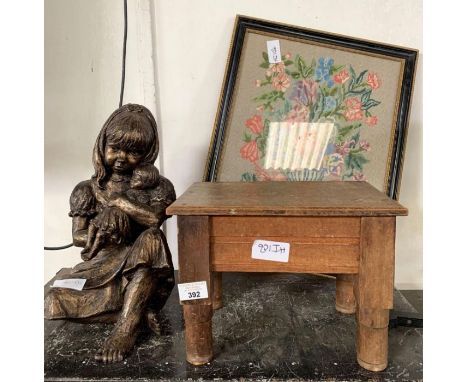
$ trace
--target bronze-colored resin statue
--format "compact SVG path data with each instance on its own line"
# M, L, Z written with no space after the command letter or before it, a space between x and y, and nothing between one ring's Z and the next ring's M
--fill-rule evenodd
M141 324L156 324L155 315L164 305L174 285L174 272L170 253L164 234L159 228L167 217L165 210L176 198L174 188L170 181L162 176L153 164L157 158L159 146L156 122L148 109L140 105L128 104L117 109L107 120L97 138L93 153L93 162L95 173L90 180L83 181L76 186L70 197L71 216L73 220L73 241L75 246L84 247L81 257L84 261L73 268L59 273L55 279L87 279L82 290L78 290L52 287L45 295L45 318L50 319L71 319L83 322L115 322L114 329L94 358L105 363L121 361L132 348Z

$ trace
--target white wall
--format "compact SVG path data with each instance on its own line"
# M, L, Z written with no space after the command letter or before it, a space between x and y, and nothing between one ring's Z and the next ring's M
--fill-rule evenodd
M273 0L265 1L243 0L163 0L152 3L151 13L153 18L156 54L155 64L162 152L162 172L172 180L179 196L192 182L201 180L218 102L235 16L240 14L414 48L422 50L422 2L397 0L336 0L332 2L313 0ZM70 0L46 0L46 95L46 215L45 236L47 244L70 242L70 221L66 216L68 196L76 181L89 177L92 171L90 159L92 143L105 117L115 107L118 97L121 35L121 2L109 0L78 2ZM400 201L411 210L409 217L397 219L396 286L404 288L422 288L422 67L423 57L421 53L418 67L401 188ZM77 248L55 254L46 253L45 279L49 278L59 267L79 261ZM129 64L127 89L135 88L126 101L141 102L141 88L136 85L139 76ZM176 219L170 219L167 229L169 244L176 258ZM90 73L90 60L101 69ZM129 0L129 7L136 1Z
M44 35L45 55L44 89L45 93L45 225L44 240L47 247L71 243L71 220L67 215L69 210L68 199L72 189L79 181L90 178L94 171L91 160L92 149L97 135L108 116L118 107L120 94L122 49L123 39L123 1L105 0L45 0L45 31ZM127 49L126 82L123 103L132 102L144 104L158 117L155 97L155 67L153 59L153 45L151 21L151 4L149 0L129 0L128 5L129 20ZM79 248L71 248L66 250L45 252L44 280L48 280L62 267L71 266L80 261Z

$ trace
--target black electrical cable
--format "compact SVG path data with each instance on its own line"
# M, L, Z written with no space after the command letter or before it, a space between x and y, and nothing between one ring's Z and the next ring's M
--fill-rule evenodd
M125 81L126 58L127 33L128 24L127 19L127 0L124 0L124 36L123 43L122 64L121 86L121 88L119 106L120 107L122 106L123 100Z
M121 85L119 107L121 107L123 102L124 89L125 85L125 79L126 57L127 33L128 26L127 11L127 0L124 0L124 30L123 49L122 64ZM72 247L74 243L71 243L66 245L54 247L44 246L44 250L61 250Z
M73 245L73 243L72 243L65 245L56 247L52 247L44 246L44 250L60 250L72 247Z

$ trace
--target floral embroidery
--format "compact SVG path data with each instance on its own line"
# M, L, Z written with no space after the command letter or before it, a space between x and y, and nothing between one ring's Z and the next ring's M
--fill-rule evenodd
M245 124L254 134L259 134L261 133L263 129L263 125L261 116L257 115L254 116L246 121Z
M331 58L328 57L324 58L323 57L319 58L319 64L315 71L315 80L318 82L322 81L326 82L326 83L328 87L332 87L333 85L333 80L330 79L330 74L331 68L334 62L335 61Z
M353 175L353 179L356 181L365 181L366 179L365 175L363 173L359 172Z
M259 156L258 149L256 141L250 141L243 146L240 151L242 158L243 158L252 162L256 162L259 158Z
M290 110L285 119L286 122L294 123L295 122L307 122L309 119L309 108L302 104L298 103Z
M362 104L358 98L350 98L345 101L346 108L347 108L344 115L347 121L353 121L362 119L363 115L362 110L361 111Z
M344 69L344 70L341 71L333 77L334 81L339 84L343 84L347 81L349 80L350 76L348 71Z
M371 117L367 117L364 121L366 125L370 126L374 126L378 123L378 119L377 116L369 116Z
M290 82L289 77L282 73L277 76L275 76L272 80L272 85L276 90L280 91L285 92L288 87L290 86Z
M281 74L285 72L285 66L283 62L278 63L272 64L271 63L269 70L273 73Z
M371 144L365 140L361 140L361 129L377 126L379 121L378 116L373 114L373 109L381 103L372 97L374 91L382 86L381 80L376 72L365 70L357 73L351 64L336 64L333 57L305 58L298 54L294 56L289 52L282 56L282 61L275 64L269 64L267 52L263 52L260 67L264 69L264 78L256 79L254 85L260 93L254 98L256 113L245 120L244 143L240 150L241 157L252 164L253 171L242 174L243 181L290 180L365 180L364 167L370 161L365 157L371 149ZM271 121L292 123L305 122L311 123L320 121L325 118L334 118L334 132L324 146L322 160L312 165L304 159L299 166L293 170L276 166L264 167Z
M365 141L366 140L361 140L359 143L360 148L364 151L370 151L370 146L369 142Z
M309 106L315 103L317 99L318 91L318 87L317 83L311 80L301 80L297 81L289 98L305 106Z
M380 81L377 76L376 73L370 72L368 73L367 82L372 89L374 90L380 87Z

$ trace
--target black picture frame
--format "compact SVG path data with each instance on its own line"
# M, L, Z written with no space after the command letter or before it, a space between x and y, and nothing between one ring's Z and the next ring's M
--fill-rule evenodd
M297 39L333 47L343 48L397 58L404 60L404 67L402 74L400 92L398 100L398 108L395 120L395 132L393 136L393 149L391 155L391 162L388 171L386 190L387 195L394 199L398 199L399 186L401 177L408 124L411 99L414 87L414 81L418 55L418 50L402 47L325 32L244 16L237 16L236 18L234 30L217 112L212 134L211 142L204 172L204 181L211 182L217 181L218 167L223 148L227 124L231 110L244 40L247 31L256 31L286 38Z

